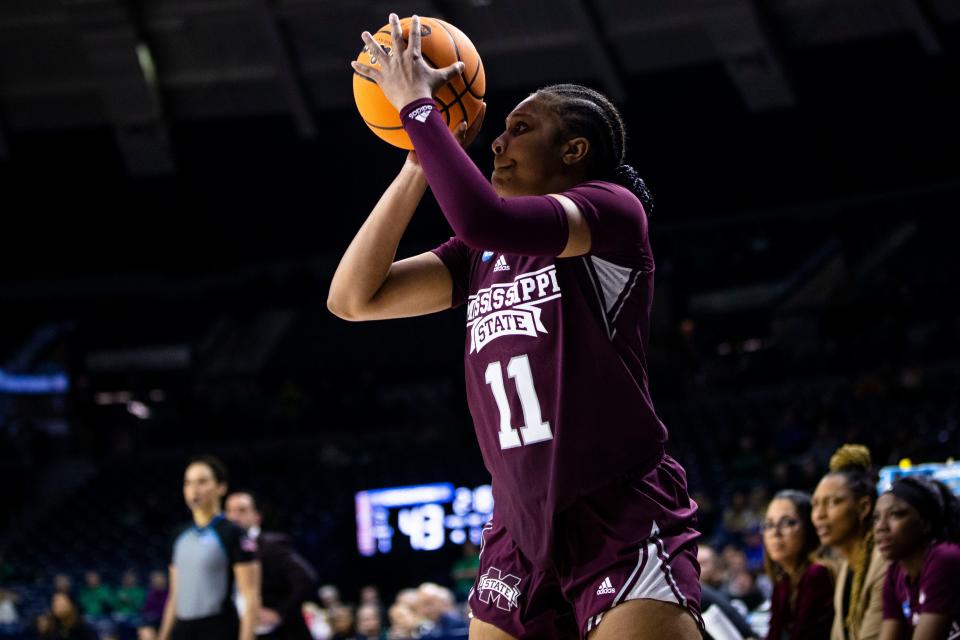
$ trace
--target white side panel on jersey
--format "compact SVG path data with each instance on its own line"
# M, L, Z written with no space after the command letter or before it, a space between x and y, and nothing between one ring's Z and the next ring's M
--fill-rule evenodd
M600 283L604 305L604 309L608 314L612 314L613 308L628 285L634 273L633 269L615 264L595 256L590 257Z
M593 284L600 303L603 314L603 318L609 338L613 339L616 333L615 322L643 271L622 266L595 256L583 257L590 280Z

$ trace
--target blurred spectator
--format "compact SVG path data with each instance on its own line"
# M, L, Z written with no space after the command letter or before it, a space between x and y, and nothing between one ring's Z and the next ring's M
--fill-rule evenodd
M303 605L303 614L313 640L329 640L332 636L332 631L327 613L315 603L309 602Z
M373 605L380 606L381 600L378 586L370 584L362 587L359 594L359 605Z
M140 615L144 608L146 597L146 593L143 587L139 585L136 572L129 570L123 574L121 586L115 593L114 604L114 612L126 619L132 619Z
M781 460L774 463L771 469L771 476L768 482L775 492L797 485L792 475L791 468L787 462Z
M744 568L734 571L727 586L727 592L731 600L735 604L737 600L745 606L745 611L748 612L757 608L763 603L765 599L758 588L754 574Z
M34 625L35 636L37 640L54 640L57 638L55 620L52 614L48 613L44 613L37 616Z
M342 604L339 591L334 585L327 584L321 586L318 590L318 598L319 596L321 606L328 611L337 606Z
M724 548L721 554L726 573L725 580L725 588L728 589L730 584L736 574L742 571L749 572L745 553L738 546L731 544L727 544Z
M55 593L63 593L69 596L72 594L72 580L68 575L60 573L55 575L53 581L53 589Z
M101 617L110 612L114 606L114 600L110 588L102 584L100 574L95 571L88 571L85 575L85 586L80 591L77 599L84 614L91 617Z
M328 612L332 634L332 640L346 640L353 637L354 629L354 617L352 609L348 605L339 604L328 608Z
M434 583L424 583L417 589L418 601L416 612L421 617L421 637L446 637L466 632L468 623L458 612L453 594L450 590Z
M761 518L759 512L753 509L745 493L741 491L735 491L731 496L729 504L723 511L722 524L726 538L725 542L738 544L742 543L744 536L748 529L759 525Z
M724 586L726 579L726 574L722 561L713 548L707 545L700 545L698 548L697 559L701 569L700 578L701 583L717 590L721 590Z
M452 568L451 574L454 580L454 592L457 599L461 601L465 601L474 585L479 572L480 563L479 556L479 551L476 545L469 541L464 543L462 550L462 556L454 564Z
M146 625L140 626L137 630L137 640L157 640L157 631L155 627Z
M761 525L751 526L746 532L744 538L744 556L746 560L746 565L748 570L755 573L763 569L764 562L763 530Z
M739 637L745 640L755 638L756 635L741 612L733 606L728 598L721 592L705 584L701 584L701 604L702 616L709 640L715 637L722 638L730 638L730 626L734 627Z
M0 625L16 625L19 621L19 614L16 605L18 601L17 595L10 591L0 589Z
M76 606L67 594L61 593L55 593L52 598L51 605L51 611L53 618L53 637L63 640L97 640L97 634L81 617Z
M417 610L419 601L419 594L417 589L411 588L405 589L398 592L396 596L396 603L403 604L411 609L415 614Z
M414 610L409 606L401 602L396 602L389 610L390 628L388 634L389 640L409 640L415 638L419 625L418 617Z
M766 573L775 584L771 602L771 616L767 640L801 640L807 638L829 638L833 619L833 578L828 567L813 561L813 555L819 546L819 541L811 519L811 500L808 494L792 490L785 490L776 494L768 507L763 525Z
M381 611L378 605L374 604L362 604L357 608L356 615L356 633L355 640L386 640L386 633L383 629L381 617Z
M143 609L142 611L144 624L152 626L158 626L161 622L164 609L168 594L167 575L162 571L154 571L150 573L150 581L149 590L146 595Z

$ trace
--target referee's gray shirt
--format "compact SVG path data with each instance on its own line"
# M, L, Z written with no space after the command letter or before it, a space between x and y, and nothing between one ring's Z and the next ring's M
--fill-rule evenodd
M178 620L193 620L225 614L237 615L232 599L234 587L233 565L256 560L256 542L219 513L208 525L201 527L190 525L179 534L173 546L172 563L176 571L176 616Z

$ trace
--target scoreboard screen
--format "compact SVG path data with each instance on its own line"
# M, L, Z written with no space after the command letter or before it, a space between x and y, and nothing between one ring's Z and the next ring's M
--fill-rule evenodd
M460 545L469 540L480 545L482 527L489 521L493 511L492 486L456 487L451 482L376 489L358 492L355 497L358 550L363 557L390 553L401 538L414 551L436 551L448 544Z

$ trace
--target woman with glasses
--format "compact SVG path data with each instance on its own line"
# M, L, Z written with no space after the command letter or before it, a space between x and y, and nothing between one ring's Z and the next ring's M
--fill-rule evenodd
M829 637L834 614L833 607L833 578L828 568L814 561L814 555L819 546L819 541L811 519L811 499L808 494L793 490L785 490L776 494L768 506L763 524L764 559L766 572L775 585L771 601L771 618L767 640L817 640Z

